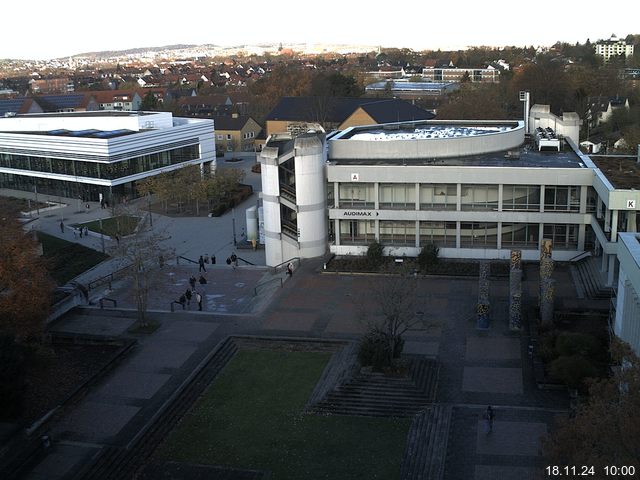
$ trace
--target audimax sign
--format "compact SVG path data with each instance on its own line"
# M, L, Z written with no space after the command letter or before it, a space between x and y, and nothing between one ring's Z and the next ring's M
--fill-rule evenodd
M378 212L362 210L346 210L348 211L344 211L342 215L346 217L376 217L380 214Z

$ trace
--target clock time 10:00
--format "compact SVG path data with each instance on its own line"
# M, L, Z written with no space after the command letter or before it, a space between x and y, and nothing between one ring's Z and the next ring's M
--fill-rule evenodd
M583 466L548 466L544 468L547 476L553 477L592 476L596 475L596 470L594 466L581 465ZM606 476L635 476L636 470L634 466L603 466L603 474Z

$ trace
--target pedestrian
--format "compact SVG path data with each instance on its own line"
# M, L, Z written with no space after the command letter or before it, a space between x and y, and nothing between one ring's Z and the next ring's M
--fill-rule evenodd
M86 203L85 207L87 212L89 212L90 208L90 204L88 203Z
M179 298L178 302L182 305L183 310L185 309L186 299L186 298L185 294L182 294Z
M238 258L234 251L231 255L230 257L231 261L234 265L236 268L238 265Z
M195 296L198 306L198 310L201 311L202 311L202 295L198 292L196 292L196 296Z
M484 414L485 426L485 434L488 434L492 432L493 426L494 417L495 415L493 410L491 406L488 406Z
M191 285L191 289L194 290L195 290L196 284L196 278L192 275L189 279L189 284Z
M187 305L190 306L190 302L192 298L192 292L190 289L186 289L185 294L184 294L186 298L187 302Z
M72 228L74 239L77 239L77 229L73 228Z
M61 233L65 234L64 233L64 224L62 220L60 223L60 227Z
M211 263L212 265L216 264L216 256L212 254L211 257Z
M293 271L293 265L290 261L287 266L287 269L286 274L291 277L292 277Z
M84 233L85 237L88 237L88 227L85 226L84 229Z
M202 255L199 258L198 262L199 264L199 272L203 272L202 271L206 272L206 269L204 263L204 259Z
M202 275L200 275L199 279L199 283L202 284L200 285L207 284L207 282L206 278Z
M247 239L247 237L245 232L245 228L243 226L241 233L241 239L244 243Z
M253 250L256 251L257 247L257 243L256 239L252 239L251 242Z
M84 228L80 227L79 232L79 237L82 238L83 236L83 229Z
M120 237L116 232L114 239L115 237L116 243L117 241L117 246L121 245L120 244Z
M209 263L209 258L208 254L205 254L204 257L204 263L207 264Z

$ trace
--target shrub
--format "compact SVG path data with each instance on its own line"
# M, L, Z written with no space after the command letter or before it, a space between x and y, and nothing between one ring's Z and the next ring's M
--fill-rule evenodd
M599 340L592 335L588 334L573 332L564 332L559 334L555 343L555 348L559 356L568 356L577 355L590 356L594 354L599 350L600 344Z
M381 371L386 367L390 366L391 362L391 349L386 335L378 329L373 329L364 335L360 343L358 354L358 359L361 366L370 366L376 371Z
M23 349L21 345L17 344L12 336L6 335L0 335L0 418L5 418L9 419L18 417L21 412L25 388L24 376L25 362L25 358Z
M418 263L422 271L428 270L431 266L435 265L438 261L439 248L433 243L429 243L424 246L418 256Z
M368 247L367 254L367 258L370 263L375 266L378 266L382 264L384 257L383 253L384 247L380 242L376 241L370 243Z
M575 388L582 387L584 378L592 377L596 375L595 367L586 359L580 355L574 355L570 356L562 356L553 361L550 366L550 375L571 387Z

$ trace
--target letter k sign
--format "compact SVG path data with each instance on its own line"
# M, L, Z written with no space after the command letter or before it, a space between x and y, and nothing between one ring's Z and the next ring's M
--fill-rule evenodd
M351 181L355 182L359 181L359 174L357 173L352 173L351 176Z
M635 209L636 207L636 201L634 200L627 200L627 209Z

